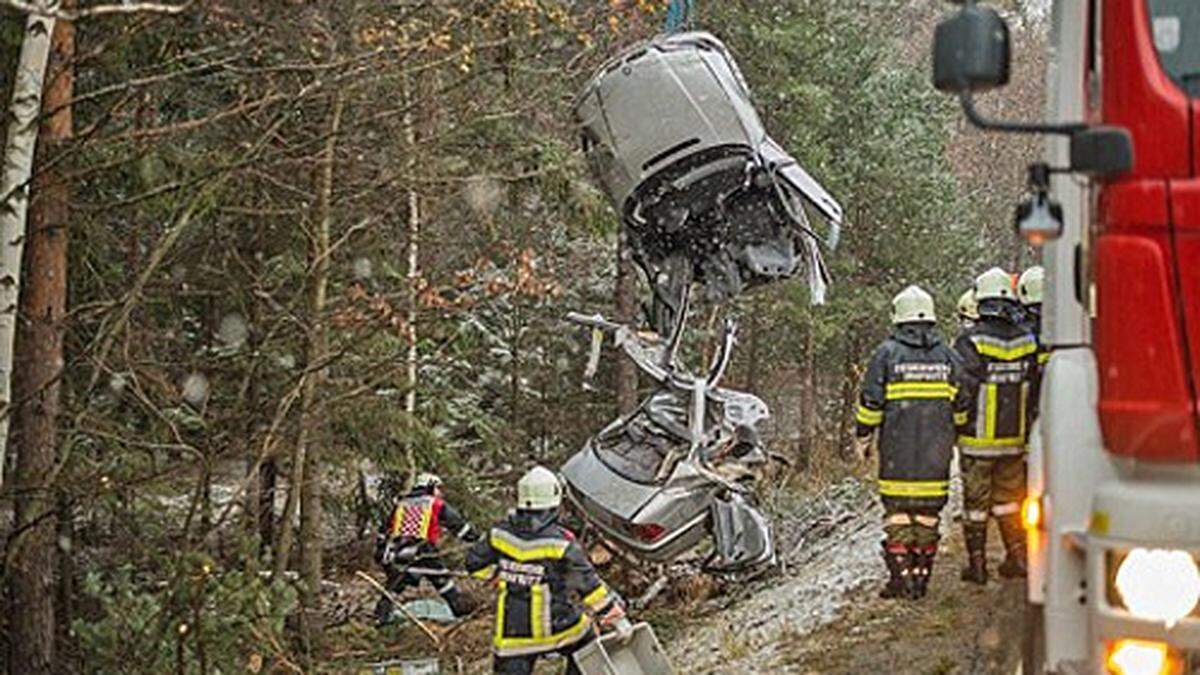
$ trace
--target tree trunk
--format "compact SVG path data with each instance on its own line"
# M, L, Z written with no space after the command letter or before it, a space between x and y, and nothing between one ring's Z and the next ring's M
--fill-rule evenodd
M57 453L57 420L60 410L60 377L63 366L63 325L66 313L67 232L70 194L67 184L56 169L50 169L34 180L25 257L26 291L20 295L17 328L16 417L21 439L16 470L16 539L12 544L10 591L12 615L20 618L12 623L10 672L34 675L59 671L55 658L55 641L57 636L55 571L57 567L58 504L50 481ZM53 27L51 45L54 76L45 94L44 107L51 114L42 120L43 145L40 155L72 138L72 118L69 103L73 95L74 26L61 21ZM33 26L39 21L31 19L26 40L41 41Z
M17 311L20 294L21 265L26 236L26 220L29 196L29 185L39 128L37 122L41 107L45 73L51 46L51 38L56 22L53 18L31 14L28 18L19 58L9 113L10 123L7 132L0 186L0 486L3 482L10 418L11 386L14 344L17 328ZM57 8L58 0L45 0L41 5L48 9Z
M622 230L619 237L617 251L617 274L615 286L615 298L617 321L626 324L638 324L638 310L636 269L629 250L626 233ZM616 371L616 388L618 412L622 415L630 414L637 406L638 369L635 363L622 355L617 362Z
M405 319L407 351L406 355L405 408L408 425L415 423L417 396L419 352L418 348L417 309L419 297L418 283L420 276L419 262L421 223L420 194L411 186L407 192L407 262L406 279L408 286L408 311ZM417 136L415 116L412 109L416 106L417 95L412 86L406 80L404 89L407 111L404 116L405 139L409 155L410 174L416 171ZM412 434L405 440L406 464L410 480L415 478L417 471Z
M326 439L319 429L321 415L314 409L317 387L325 378L323 369L310 376L302 396L300 443L308 445L304 480L301 484L301 559L303 623L302 629L311 648L313 641L321 635L321 628L315 624L318 612L322 573L322 544L321 531L322 509L322 471L320 450ZM318 197L314 219L316 228L312 238L313 282L311 299L308 356L309 367L325 361L327 349L327 328L324 316L327 298L332 215L331 211L336 147L344 108L343 93L335 92L330 115L329 134L318 176Z
M806 465L813 455L816 446L818 413L817 408L815 341L813 323L816 319L810 315L804 333L804 348L803 361L801 369L801 409L800 440L803 456L800 460L802 464Z

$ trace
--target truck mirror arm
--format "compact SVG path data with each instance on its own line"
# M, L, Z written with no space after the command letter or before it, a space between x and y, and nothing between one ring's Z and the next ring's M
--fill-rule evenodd
M1115 177L1132 169L1134 162L1134 148L1130 132L1123 127L1090 124L1079 122L1052 124L991 120L983 116L975 106L973 94L965 88L958 92L961 105L965 115L974 126L983 130L1011 133L1060 135L1070 137L1070 161L1068 167L1052 168L1040 163L1031 166L1031 184L1036 188L1046 189L1050 173L1081 173L1097 177L1108 178Z
M1058 124L1015 122L988 119L981 114L975 106L973 94L969 89L959 90L959 99L965 115L974 126L983 130L1011 133L1036 134L1047 134L1071 136L1088 128L1086 123L1070 123Z

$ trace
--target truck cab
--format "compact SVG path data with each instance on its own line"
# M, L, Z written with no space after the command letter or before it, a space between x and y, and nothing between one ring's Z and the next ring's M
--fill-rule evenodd
M1043 124L991 124L996 130L1046 133L1047 198L1061 207L1060 231L1041 248L1047 279L1042 338L1050 349L1030 451L1029 494L1025 509L1030 565L1025 672L1148 674L1200 672L1200 443L1197 389L1200 380L1200 108L1200 3L1189 0L1059 0L1053 3L1046 117ZM1082 155L1078 134L1098 125L1125 133L1133 153L1119 171L1089 172L1076 166ZM982 11L971 1L960 13Z

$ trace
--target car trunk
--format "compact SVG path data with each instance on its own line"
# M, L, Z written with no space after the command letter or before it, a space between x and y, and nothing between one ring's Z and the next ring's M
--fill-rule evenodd
M562 473L576 498L592 517L599 513L594 507L625 522L631 522L639 511L660 491L660 485L639 483L622 476L599 458L591 444L585 450L575 455L563 466ZM623 529L624 523L610 521L601 517L605 525Z

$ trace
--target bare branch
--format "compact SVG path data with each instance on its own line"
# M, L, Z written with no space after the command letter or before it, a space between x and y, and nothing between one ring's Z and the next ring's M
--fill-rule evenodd
M0 0L0 6L6 6L21 12L50 17L61 20L74 21L79 19L106 15L151 13L156 14L180 14L192 4L190 0L181 4L166 4L150 2L138 2L118 4L101 5L75 10L69 10L44 6L39 3L26 0Z

